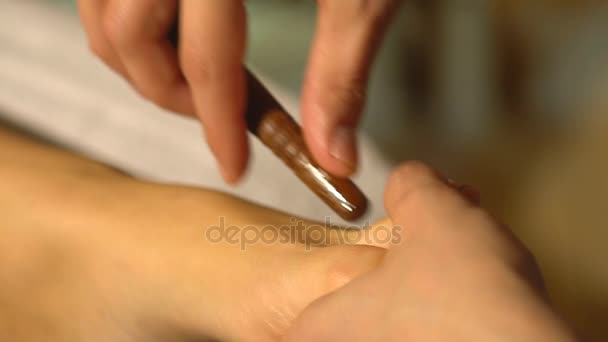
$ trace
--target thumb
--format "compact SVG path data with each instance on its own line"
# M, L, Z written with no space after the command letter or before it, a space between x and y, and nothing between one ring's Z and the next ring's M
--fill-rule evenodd
M447 231L444 227L453 227L458 224L471 212L480 212L478 206L479 202L478 195L466 187L460 186L446 179L435 170L424 164L417 162L409 162L396 169L389 178L386 188L384 197L385 207L392 223L400 228L406 240L415 236L444 236Z
M380 0L362 6L361 1L319 1L318 22L305 81L302 104L303 129L306 141L314 157L320 165L334 175L345 177L355 172L358 163L356 130L365 102L365 96L370 68L392 12L397 3L393 0Z

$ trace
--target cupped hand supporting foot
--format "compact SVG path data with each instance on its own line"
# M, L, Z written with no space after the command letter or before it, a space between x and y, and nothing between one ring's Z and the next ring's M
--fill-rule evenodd
M468 187L457 186L423 164L411 163L400 168L391 176L385 194L385 204L392 222L403 234L404 238L388 246L388 252L378 267L313 303L299 316L286 341L455 341L530 341L574 341L575 337L548 303L539 271L532 256L512 234L479 206L479 197Z

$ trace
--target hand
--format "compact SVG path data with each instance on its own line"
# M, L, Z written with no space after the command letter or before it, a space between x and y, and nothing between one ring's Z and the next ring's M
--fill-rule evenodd
M314 244L305 234L294 236L292 243L251 242L242 249L240 243L228 240L240 236L237 231L216 240L208 239L207 231L218 225L222 214L227 224L254 234L267 227L294 226L290 217L211 191L141 182L108 168L65 152L27 142L0 129L0 236L0 341L196 341L209 339L225 341L276 341L282 336L295 317L311 302L376 266L384 253L382 249L364 246L335 246L306 248ZM308 221L298 221L303 228L315 224Z
M217 160L224 178L228 183L234 183L243 175L248 159L248 146L244 110L246 97L245 82L242 66L246 42L246 14L243 0L181 0L167 0L79 0L80 15L92 49L107 65L126 78L141 95L165 109L184 114L198 116L203 125L207 141ZM399 0L318 0L318 24L305 81L302 103L303 127L305 138L313 155L324 168L338 176L349 176L357 168L356 128L364 103L368 76L373 59L391 15L397 7ZM180 24L179 53L168 40L169 33L178 16Z
M518 241L475 203L475 199L462 194L423 165L412 164L401 168L390 179L385 197L385 203L392 222L403 229L404 238L402 242L391 246L380 266L309 306L297 320L289 333L287 341L547 341L575 341L574 337L547 303L539 271L532 257Z

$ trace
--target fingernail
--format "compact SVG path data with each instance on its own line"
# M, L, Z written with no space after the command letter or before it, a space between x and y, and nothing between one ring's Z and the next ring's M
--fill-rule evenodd
M329 152L332 157L339 161L352 172L356 170L357 151L356 143L357 145L356 132L352 127L344 126L339 126L333 133L333 134L330 138Z

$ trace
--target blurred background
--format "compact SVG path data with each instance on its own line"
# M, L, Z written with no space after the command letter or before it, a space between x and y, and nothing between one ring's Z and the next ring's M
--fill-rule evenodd
M356 179L375 205L367 219L383 218L382 195L388 172L402 160L418 159L434 165L455 180L478 187L485 205L508 223L536 255L546 277L548 287L561 310L594 341L608 341L608 222L608 3L602 1L568 0L410 0L402 7L385 42L374 70L362 132L362 167ZM281 210L320 220L331 214L272 154L255 141L253 148L254 156L247 179L237 189L224 186L196 122L166 113L145 102L89 54L73 0L0 0L0 118L75 150L148 179L220 189ZM248 0L250 29L248 63L297 117L298 97L315 20L315 5L313 0Z

